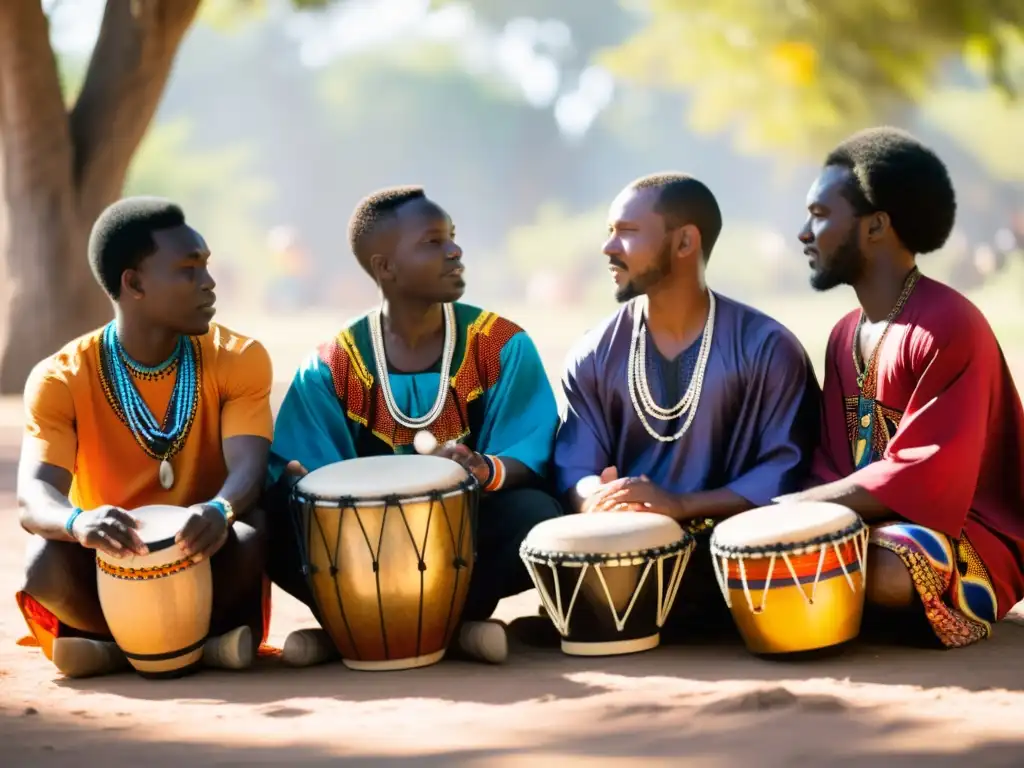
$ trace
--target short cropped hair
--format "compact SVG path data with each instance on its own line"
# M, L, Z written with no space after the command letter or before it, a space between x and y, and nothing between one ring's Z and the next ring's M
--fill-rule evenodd
M357 205L351 216L348 227L348 234L351 250L364 270L373 277L369 259L373 255L372 244L373 237L379 232L382 225L394 217L398 208L411 201L425 198L423 187L406 185L390 187L379 190L363 198Z
M824 165L844 167L850 170L852 178L843 193L860 216L880 211L888 214L893 228L903 245L914 254L925 254L939 249L944 245L954 226L956 210L955 192L946 166L933 151L907 132L888 126L869 129L850 136L828 155Z
M119 200L105 209L93 225L88 244L88 258L95 278L110 297L117 300L120 294L122 276L125 270L136 268L146 258L156 251L157 246L153 238L153 231L185 225L185 215L179 206L166 199L157 197L131 197Z
M657 189L659 194L654 210L665 218L667 228L673 229L689 224L694 225L700 233L704 259L706 263L722 230L722 216L716 198L706 185L689 174L672 172L647 175L636 180L629 186L633 189Z

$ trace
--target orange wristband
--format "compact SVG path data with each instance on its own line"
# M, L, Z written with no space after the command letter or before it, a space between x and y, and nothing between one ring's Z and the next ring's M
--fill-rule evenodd
M483 489L486 492L492 492L501 489L504 484L506 477L506 469L501 459L495 456L485 454L484 457L491 469L491 475L489 480Z

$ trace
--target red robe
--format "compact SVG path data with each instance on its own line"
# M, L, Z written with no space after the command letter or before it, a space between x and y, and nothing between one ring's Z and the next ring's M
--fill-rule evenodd
M856 309L838 322L829 338L823 387L822 438L811 473L816 483L826 483L848 476L901 518L958 539L965 534L986 566L997 597L999 618L1024 597L1024 410L1001 349L984 315L965 297L947 286L922 276L879 350L873 447L880 458L855 472L854 455L858 424L858 390L851 348L860 312Z

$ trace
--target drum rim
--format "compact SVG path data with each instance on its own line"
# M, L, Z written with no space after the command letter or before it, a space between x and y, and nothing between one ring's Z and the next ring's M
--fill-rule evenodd
M844 528L834 532L809 539L786 543L763 544L754 546L744 545L722 545L716 538L717 531L713 532L710 543L711 555L726 557L735 556L744 556L752 558L758 558L769 557L773 555L793 554L799 551L825 545L838 545L856 537L863 532L868 524L858 515L856 520Z
M376 496L324 495L300 491L297 483L291 493L292 499L299 503L308 503L319 504L325 502L338 506L381 505L396 503L412 504L432 500L439 500L453 496L460 492L472 492L479 488L479 482L471 472L467 472L467 477L455 485L443 487L428 493L419 493L415 495L389 494ZM354 504L342 505L342 503L349 500Z
M637 550L601 553L569 553L562 550L554 550L530 546L524 541L520 546L520 556L542 564L583 563L594 565L629 559L651 559L674 554L696 545L695 537L684 529L683 534L677 541L665 545Z
M172 536L152 542L145 542L148 551L145 557L165 551L173 546L177 543L175 536ZM124 567L118 565L124 559L110 556L100 550L96 550L96 557L109 565L116 567ZM144 566L144 568L157 568L162 566L155 565L153 566Z

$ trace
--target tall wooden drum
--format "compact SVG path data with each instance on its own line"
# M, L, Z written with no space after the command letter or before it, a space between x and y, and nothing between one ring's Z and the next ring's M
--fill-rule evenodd
M749 651L759 654L776 654L816 650L841 644L859 635L865 597L865 576L869 529L858 515L839 504L812 502L789 502L746 511L716 525L710 543L715 572L723 595Z
M480 489L474 477L454 461L428 454L356 458L326 466L303 477L293 491L293 508L305 569L323 626L334 642L346 667L359 670L398 670L425 666L441 661L460 619L473 572L475 523Z
M569 515L545 521L532 528L519 550L548 615L562 637L562 652L571 655L601 656L634 653L654 648L660 644L660 632L675 599L695 542L672 518L648 512L602 512Z
M173 506L153 505L130 511L139 521L138 533L149 549L148 555L114 558L101 551L96 552L97 582L100 605L115 642L138 673L146 677L177 677L191 672L201 664L204 644L209 632L212 603L212 580L210 562L207 557L197 563L183 556L175 537L191 514L188 509Z

